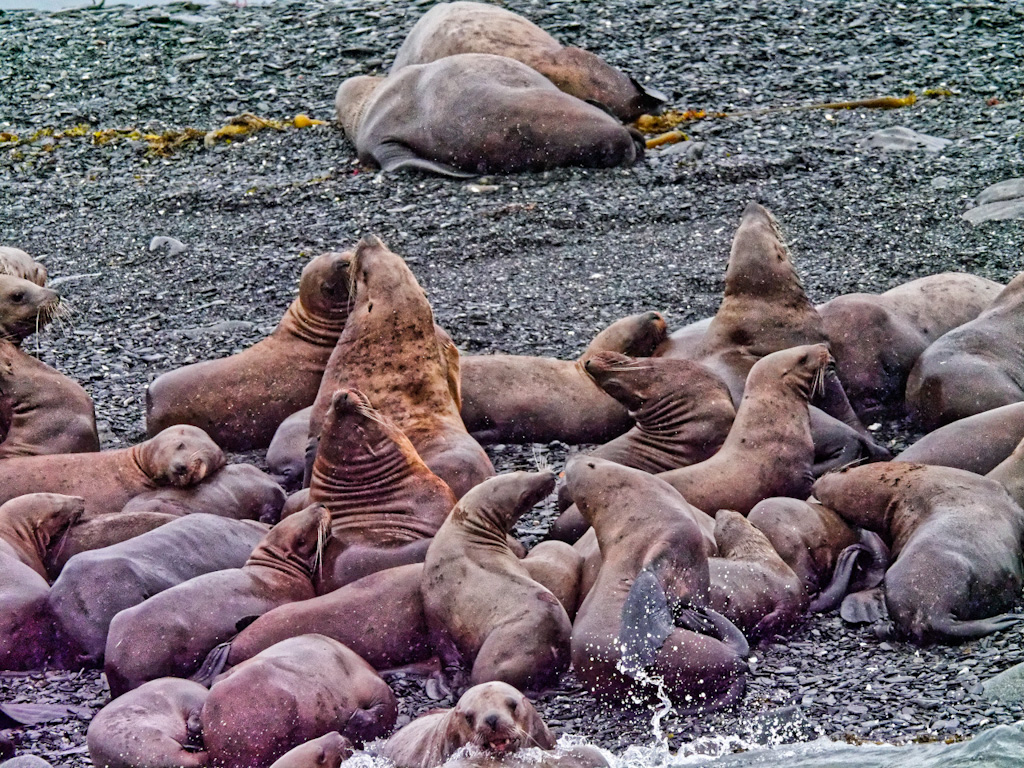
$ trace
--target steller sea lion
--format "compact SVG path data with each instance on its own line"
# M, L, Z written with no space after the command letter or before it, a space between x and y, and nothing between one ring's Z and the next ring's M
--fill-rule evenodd
M191 424L203 429L225 449L239 451L267 447L280 423L291 414L311 404L315 398L323 371L346 321L349 299L348 252L327 252L311 260L303 270L299 285L299 292L272 333L256 344L230 357L196 363L162 374L150 384L146 394L147 428L151 436L173 424Z
M0 246L0 274L10 275L28 280L40 286L45 286L47 279L47 269L24 250L7 246Z
M312 406L308 406L288 416L278 427L274 434L266 453L266 463L269 470L286 490L293 491L300 487L304 477L306 460L306 450L309 439L309 423Z
M534 546L520 562L532 578L553 593L565 610L570 620L574 619L581 597L579 591L584 557L567 543L559 541L543 541Z
M269 768L337 768L353 754L353 746L349 740L335 730L318 738L313 739L290 750L272 764Z
M18 346L27 337L37 332L54 319L66 317L70 312L57 291L39 285L29 280L7 274L0 274L0 338Z
M642 114L659 111L667 99L659 92L645 88L638 81L616 69L594 54L576 47L565 47L541 28L519 15L494 5L472 2L451 2L434 5L414 26L400 48L389 72L393 74L405 66L426 63L457 54L472 53L493 54L517 60L545 76L559 89L584 101L599 103L623 122L633 122Z
M149 680L168 675L187 676L195 672L214 646L229 639L247 622L281 604L314 597L312 581L314 567L319 561L324 543L330 535L330 515L324 506L315 505L286 519L269 531L242 567L203 574L154 595L140 604L119 612L110 624L105 652L105 672L112 695L116 696Z
M625 127L605 110L562 92L545 77L519 61L489 54L466 53L449 56L426 64L404 66L386 78L367 76L351 77L340 85L335 100L336 115L361 162L390 171L408 168L459 178L484 174L541 171L564 166L608 167L632 164L643 155L644 143L639 133Z
M557 597L530 576L529 572L508 546L506 536L522 514L554 491L555 474L545 471L537 473L516 472L491 478L469 492L451 512L427 550L421 587L424 609L433 644L447 669L472 668L469 677L471 685L498 679L520 688L540 690L553 684L569 664L569 640L572 624Z
M55 544L48 550L45 561L46 569L50 579L56 580L68 561L78 554L111 546L144 534L179 519L179 515L151 512L131 513L113 512L77 522L66 530Z
M392 730L397 716L397 701L389 687L364 660L341 643L321 635L311 634L284 640L224 673L214 683L203 705L200 717L204 742L212 765L233 768L268 765L298 745L336 730L357 746L380 737Z
M1014 403L989 410L952 422L924 436L897 456L896 461L953 467L981 474L987 474L1010 455L1024 437L1024 403Z

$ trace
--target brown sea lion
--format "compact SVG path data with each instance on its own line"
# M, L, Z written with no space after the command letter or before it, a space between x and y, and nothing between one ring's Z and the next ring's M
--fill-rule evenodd
M467 53L449 56L430 63L404 66L386 78L366 76L351 77L340 85L335 102L337 118L356 150L360 162L390 171L409 168L455 177L543 170L566 166L603 167L630 165L643 155L644 142L638 132L627 128L605 110L565 94L538 72L515 60L490 54Z
M58 578L64 567L71 558L82 553L107 547L126 541L154 530L179 519L179 515L152 512L130 513L114 512L79 521L69 527L55 544L48 550L45 562L46 569L50 579L54 580Z
M97 768L189 768L209 765L209 755L204 749L199 716L209 692L205 687L187 680L168 677L148 682L109 703L94 716L88 728L87 741L90 759Z
M987 474L1010 455L1024 436L1024 403L1015 403L996 408L952 422L924 436L896 457L897 461L954 467L980 474Z
M836 360L837 373L854 408L861 417L871 416L887 408L901 408L908 376L917 359L927 346L952 329L976 318L995 298L1004 286L990 280L963 273L942 273L904 283L879 295L862 293L843 295L817 307L830 341L832 354Z
M583 556L567 543L558 541L542 541L532 548L521 563L532 579L552 592L565 610L570 620L574 619L580 600L579 590Z
M408 438L392 421L371 406L366 396L359 391L343 389L333 393L320 435L308 496L310 503L321 503L331 511L333 537L325 550L322 570L318 577L318 593L329 592L373 571L410 562L422 561L430 538L441 526L456 501L451 489L427 467Z
M24 250L7 246L0 246L0 273L26 279L40 286L45 286L47 279L47 269Z
M330 514L323 506L315 505L286 519L273 528L251 554L243 567L204 574L152 596L140 604L119 612L111 622L105 652L105 671L111 693L116 696L149 680L168 675L187 676L195 672L214 646L229 639L249 620L285 603L313 597L312 571L319 560L324 542L330 535Z
M652 697L662 690L680 711L712 710L735 702L744 692L748 646L740 630L708 605L709 573L702 532L683 497L663 480L647 473L588 456L575 456L566 465L565 475L573 496L596 534L603 560L597 580L578 611L572 634L572 657L575 673L599 698L623 707L630 695Z
M292 414L280 424L274 434L266 453L266 463L269 471L286 490L294 491L301 485L305 471L307 445L309 440L309 421L313 406L309 406Z
M174 426L137 445L128 448L91 453L57 454L11 458L0 461L0 503L26 493L47 492L82 496L86 499L85 518L120 511L131 498L141 493L165 486L187 487L197 484L226 464L223 452L202 430L191 426Z
M540 690L552 684L568 666L571 623L558 598L534 579L506 543L506 536L522 514L554 491L555 474L545 471L537 473L517 472L494 477L474 489L458 503L432 541L427 552L421 587L425 612L434 646L447 669L472 668L469 677L472 685L498 679L522 689Z
M690 323L670 333L654 352L651 356L658 357L665 357L679 359L695 359L697 352L714 317L708 317Z
M150 436L173 424L191 424L206 430L216 442L226 449L239 451L267 447L280 423L289 415L313 403L325 365L347 320L350 252L328 252L316 257L303 269L297 298L291 303L277 327L268 337L241 352L226 358L196 363L162 374L150 384L147 393L147 426Z
M122 513L151 512L184 515L201 512L237 519L253 519L272 524L278 521L286 497L283 488L267 474L251 464L230 464L217 471L197 485L186 488L164 488L140 494L132 498L122 509Z
M240 568L245 564L253 550L267 534L267 527L251 521L240 521L208 514L197 513L183 518L177 518L166 525L123 542L92 551L80 553L70 558L49 591L47 600L51 613L82 652L77 661L81 665L96 665L102 662L110 621L122 610L142 603L145 599L202 574L220 570Z
M558 440L571 444L603 442L627 431L633 423L625 407L601 390L586 373L584 366L591 357L603 351L617 352L636 357L648 356L665 337L666 324L659 312L645 312L618 320L596 336L576 362L540 357L504 355L470 355L462 359L463 418L469 431L483 443L549 442Z
M290 750L272 764L269 768L337 768L353 754L353 744L335 730L318 738L313 739Z
M740 514L731 510L719 510L716 516L715 537L721 556L709 559L710 583L709 604L739 627L750 642L768 641L778 635L787 635L798 625L807 609L809 601L800 579L778 554L767 537Z
M393 421L407 436L426 465L450 487L457 497L495 472L485 452L467 432L460 415L457 394L453 389L453 346L446 345L438 335L429 301L407 264L375 237L365 237L357 245L351 263L351 312L328 363L310 420L310 438L318 437L334 393L341 388L357 389L365 394L374 407Z
M456 54L475 53L492 54L517 60L545 76L561 90L584 101L598 102L623 122L633 122L642 114L659 111L667 99L663 94L646 88L592 53L576 47L565 47L541 28L519 15L494 5L472 2L438 3L421 17L401 46L390 70L391 74L408 65L423 64Z
M463 694L454 708L429 712L413 721L391 736L380 749L380 754L399 768L435 768L445 763L459 750L470 745L489 754L506 758L519 750L534 747L549 751L555 747L555 738L528 699L513 686L498 680L475 685Z
M203 739L212 765L228 768L246 768L269 765L291 749L314 738L336 731L359 746L391 731L397 716L397 702L389 687L363 659L339 642L315 633L282 641L222 674L211 688L201 712Z
M49 588L42 562L47 546L83 512L84 503L82 498L40 493L23 496L0 506L0 670L36 670L47 664L62 666L66 657L74 652L64 641L47 609L46 600Z
M906 394L908 405L914 418L930 431L947 423L999 407L1024 400L1024 346L1020 343L1024 335L1024 273L1020 273L1002 290L989 307L975 319L945 334L926 349L918 359L908 378Z
M890 543L893 561L884 578L884 606L897 634L917 643L963 640L982 636L1017 624L1023 617L1008 613L1019 596L1023 577L1019 545L1024 531L1024 512L998 480L953 468L893 462L852 468L820 478L815 485L814 496L849 522L875 531ZM1024 451L1007 461L1019 471L1024 463Z
M54 319L68 316L68 310L57 291L38 285L32 281L6 274L0 274L0 338L18 345L27 337L37 332Z

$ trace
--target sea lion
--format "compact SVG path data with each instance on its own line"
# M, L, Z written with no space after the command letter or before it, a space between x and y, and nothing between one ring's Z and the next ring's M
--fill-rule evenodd
M0 340L0 396L9 402L10 420L6 435L0 445L0 459L22 456L100 451L100 447L97 433L93 402L82 386L65 375L39 361L8 341Z
M862 418L874 415L888 408L902 408L907 379L917 359L927 346L952 329L977 317L995 298L1004 286L993 281L963 273L942 273L907 282L879 295L863 293L842 295L817 307L830 341L832 354L836 360L837 374L854 408Z
M66 304L62 302L60 295L57 291L39 285L29 280L6 274L0 274L0 338L18 345L27 337L38 331L55 319L66 317L69 312Z
M457 382L458 370L452 371L454 347L439 339L429 301L407 264L374 236L365 237L358 243L351 261L351 312L326 368L310 419L310 438L319 437L329 405L337 389L357 389L366 395L372 406L392 420L407 436L426 465L451 488L457 497L495 473L488 457L478 443L468 434L461 418L452 376Z
M652 354L653 357L665 357L679 359L695 359L698 350L714 317L708 317L690 323L670 333Z
M554 683L569 664L570 620L560 602L549 590L534 580L506 543L506 536L522 514L551 493L557 480L551 471L534 473L516 472L494 477L472 490L458 503L432 541L427 552L421 587L424 609L433 644L448 671L469 668L471 685L499 679L521 689L540 690Z
M149 680L168 675L184 677L196 671L211 649L229 638L241 628L239 624L285 603L314 597L312 574L322 552L323 543L330 535L330 514L323 506L314 505L280 523L271 530L251 554L243 567L204 574L154 595L140 604L119 612L111 622L105 652L105 672L112 695L118 695Z
M337 768L353 754L353 744L335 730L318 738L313 739L290 750L272 764L269 768Z
M379 750L382 757L389 760L398 768L435 768L445 763L459 750L470 745L489 754L506 758L521 749L537 747L543 750L555 749L555 738L529 700L513 686L498 680L474 685L462 695L454 708L429 712L406 725L389 738Z
M184 515L202 512L237 519L252 519L272 524L278 521L286 497L283 488L263 471L250 464L230 464L217 471L197 485L186 488L164 488L140 494L128 501L122 509L122 513L151 512Z
M281 422L291 414L311 404L315 398L322 374L347 318L350 252L327 252L311 260L303 270L299 285L299 292L272 333L254 345L230 357L193 364L162 374L150 384L146 394L147 428L151 436L173 424L191 424L205 429L217 443L229 450L239 451L267 447Z
M912 416L929 431L953 421L1024 400L1024 347L1020 344L1024 333L1024 272L1012 280L977 318L943 335L921 354L910 373L907 383L906 397Z
M129 448L90 453L58 454L10 458L0 461L0 503L26 493L48 492L85 497L85 518L120 511L133 496L165 486L188 487L197 484L226 464L222 450L199 428L183 425L168 428L156 436Z
M197 513L173 521L164 526L126 541L96 550L78 554L68 560L49 592L47 600L51 613L82 652L77 662L82 665L96 665L102 661L110 623L119 611L139 604L149 597L202 574L220 570L241 568L267 533L266 527L251 521L240 521L208 514Z
M584 559L582 555L565 542L555 541L543 541L534 546L520 562L527 571L532 579L548 589L559 601L571 621L574 619L580 600L579 592L581 571Z
M47 269L24 250L7 246L0 246L0 273L17 277L28 280L39 286L45 286L47 279Z
M430 537L436 533L457 501L449 486L427 467L406 435L389 419L371 406L367 397L357 390L340 389L333 394L320 435L308 496L310 503L322 503L331 513L333 537L325 550L322 571L318 576L318 593L330 592L372 571L413 561L422 561Z
M893 560L884 577L884 608L893 621L895 633L919 644L934 641L950 642L983 636L1019 623L1023 617L1008 613L1020 593L1022 579L1020 543L1024 528L1024 512L998 480L953 468L893 462L852 468L820 478L814 486L814 496L848 521L877 532L890 543ZM1024 451L1007 461L1019 470L1024 463ZM997 467L991 474L1008 471Z
M168 677L151 681L113 700L93 717L87 732L87 742L90 758L95 768L197 768L208 764L209 756L204 748L199 716L209 692L205 687L187 680Z
M954 467L980 474L987 474L1010 455L1024 436L1024 403L1015 403L996 408L952 422L924 436L896 457L897 461Z
M266 463L269 470L286 490L294 491L301 485L305 471L307 445L309 440L309 424L312 407L311 405L292 414L280 424L274 434L266 453Z
M597 580L578 610L572 633L572 657L575 674L597 697L622 707L631 696L653 697L661 690L680 711L708 711L734 703L744 692L748 646L740 630L708 605L710 580L702 533L682 495L657 476L582 454L571 459L564 470L573 497L597 536L603 561Z
M625 407L601 390L583 369L588 359L601 352L610 351L637 357L649 355L665 337L666 324L659 312L645 312L618 320L596 336L576 362L540 357L505 355L469 355L462 359L463 419L470 432L482 443L550 442L558 440L571 444L604 442L628 430L634 424Z
M719 510L716 516L715 537L721 556L709 559L710 585L709 604L739 627L750 642L768 641L778 635L787 635L798 625L810 603L800 579L778 554L767 537L740 514L731 510Z
M46 608L46 598L50 588L46 579L42 561L48 544L83 513L84 503L82 498L40 493L19 497L0 506L0 670L36 670L47 664L62 666L66 656L73 652L64 641Z
M130 513L114 512L79 521L69 527L55 544L48 550L45 561L46 570L51 580L56 580L69 560L78 554L111 546L131 539L149 532L180 518L178 515L152 512Z
M339 642L314 633L284 640L222 674L210 689L200 716L203 738L212 765L234 768L269 765L294 747L336 730L357 746L391 731L397 716L397 702L389 687L363 659Z
M516 60L489 54L456 54L426 64L405 66L387 77L357 76L342 82L335 99L336 115L362 163L391 171L408 168L461 178L484 174L541 171L564 166L607 167L633 164L643 154L644 142L639 133L626 127L603 109L565 94L542 75Z
M389 72L393 74L407 65L423 64L457 54L474 53L493 54L517 60L545 76L562 91L584 101L596 102L605 107L622 122L633 122L642 114L659 111L667 99L661 92L648 89L592 53L576 47L565 47L545 31L518 14L489 4L470 2L453 2L436 4L417 22L401 46Z

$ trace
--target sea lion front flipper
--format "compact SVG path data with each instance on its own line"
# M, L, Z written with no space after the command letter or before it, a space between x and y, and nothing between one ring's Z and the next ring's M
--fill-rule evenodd
M463 171L448 165L427 159L416 155L411 148L404 144L396 141L385 141L378 145L372 153L374 158L383 170L389 172L402 169L415 169L454 178L466 179L475 177L480 174Z
M225 668L231 651L231 642L225 642L214 647L209 653L198 671L192 675L190 679L208 688L212 686L215 679Z
M868 548L858 543L847 547L838 555L830 583L810 602L809 611L816 613L822 613L830 611L839 605L849 590L850 583L858 558L863 553L868 555Z
M634 673L653 663L658 652L675 627L663 586L650 568L644 568L636 578L623 605L618 641L622 651L621 657L626 672Z
M889 617L883 589L881 586L848 595L842 601L840 612L842 619L848 623L855 624L871 624L882 621L887 621Z
M668 100L667 95L656 89L645 86L632 76L627 75L634 86L641 95L640 104L641 108L648 114L659 114Z

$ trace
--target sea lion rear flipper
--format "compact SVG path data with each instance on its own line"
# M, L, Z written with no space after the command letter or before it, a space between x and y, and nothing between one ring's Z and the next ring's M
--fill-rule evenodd
M891 555L889 548L877 533L862 529L860 533L860 543L870 557L857 559L858 570L852 580L851 591L859 591L876 587L882 583L886 571L890 565Z
M847 547L840 553L835 564L830 582L810 603L809 610L816 613L822 613L830 611L839 605L849 590L850 582L859 556L863 553L868 553L868 548L860 544L855 544Z
M1024 614L1006 613L984 619L972 620L960 620L950 617L946 617L932 621L931 628L934 633L958 639L970 639L982 637L996 632L1008 629L1024 621Z
M749 645L743 633L730 619L707 606L701 611L714 626L715 630L713 635L725 645L733 650L737 656L746 657L749 653Z
M842 601L840 612L842 619L848 623L855 624L874 623L888 620L888 610L885 602L884 589L880 586L871 589L847 595Z
M622 651L622 660L626 672L632 673L652 664L658 652L675 627L669 608L664 588L651 568L644 568L634 581L622 608L618 641Z
M383 170L389 172L402 169L412 169L424 171L454 178L473 178L480 174L463 171L448 165L417 156L410 147L397 141L386 141L379 144L372 153L374 158Z
M217 677L225 668L230 654L231 645L228 641L214 647L207 656L199 670L191 676L191 680L209 688Z

